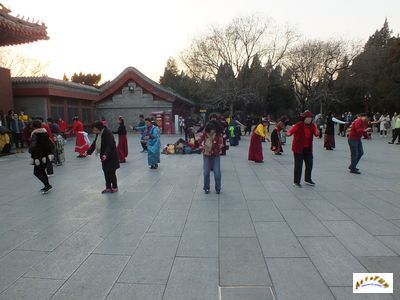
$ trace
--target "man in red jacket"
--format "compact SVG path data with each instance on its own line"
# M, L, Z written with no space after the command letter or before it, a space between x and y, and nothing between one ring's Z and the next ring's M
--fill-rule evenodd
M367 139L370 138L368 133L371 131L371 128L367 128L368 126L368 117L366 113L362 113L352 124L348 136L348 143L350 148L351 156L351 163L349 167L350 173L355 174L361 174L357 166L357 165L364 153L361 139L363 136Z
M313 136L319 137L320 133L313 121L313 116L310 111L306 110L301 116L302 120L294 125L292 129L288 131L287 136L295 135L292 142L292 150L294 154L294 186L301 187L301 183L302 167L304 160L305 166L305 183L308 185L313 186L316 184L312 181L311 176L313 165Z

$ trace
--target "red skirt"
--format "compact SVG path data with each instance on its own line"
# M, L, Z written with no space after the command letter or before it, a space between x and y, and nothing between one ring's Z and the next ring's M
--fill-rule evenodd
M256 134L252 133L250 144L248 156L248 160L258 162L262 162L263 160L263 154L261 138Z
M119 159L120 161L124 161L128 155L128 148L127 135L119 135L118 145L117 147Z
M89 150L90 146L85 137L83 132L78 132L76 133L76 137L75 152L76 152L82 155L85 155L86 151Z
M325 134L324 139L324 146L327 150L331 150L335 148L335 139L334 135L331 135Z

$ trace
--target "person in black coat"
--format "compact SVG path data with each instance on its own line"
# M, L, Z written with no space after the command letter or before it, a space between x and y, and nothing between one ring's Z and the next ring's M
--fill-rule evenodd
M93 132L97 135L94 141L87 152L90 156L95 150L100 157L102 163L102 167L104 174L106 185L106 189L101 192L104 193L111 193L118 192L118 187L117 182L116 171L120 166L117 150L113 134L101 121L96 121L93 126Z
M42 127L42 122L39 120L34 120L32 123L33 130L31 136L31 143L29 149L29 153L31 154L32 162L34 166L34 175L44 184L44 188L41 189L42 193L46 194L53 188L49 183L48 177L46 173L46 168L48 163L52 161L54 157L54 145L50 139L46 129Z

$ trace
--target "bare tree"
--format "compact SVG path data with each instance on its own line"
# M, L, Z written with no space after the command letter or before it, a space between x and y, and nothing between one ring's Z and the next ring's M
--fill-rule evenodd
M253 15L234 19L230 24L225 27L213 26L203 35L193 40L189 48L184 51L181 56L181 60L188 70L188 73L197 78L208 78L215 79L219 67L224 64L228 64L232 66L235 75L236 77L242 67L250 64L252 60L256 55L264 62L269 62L274 66L279 63L286 54L289 47L297 37L293 30L287 28L283 30L280 29L270 20Z
M298 102L299 110L304 110L310 101L320 101L322 113L322 106L330 99L335 100L334 96L329 94L333 91L332 86L334 81L337 77L339 72L348 68L352 63L354 59L360 52L360 47L355 44L340 40L334 41L306 40L289 51L286 59L284 65L292 76L295 94Z
M20 52L14 51L8 48L2 48L0 51L0 66L11 70L11 74L13 77L28 76L43 76L46 72L49 62L45 63L35 58L28 57Z

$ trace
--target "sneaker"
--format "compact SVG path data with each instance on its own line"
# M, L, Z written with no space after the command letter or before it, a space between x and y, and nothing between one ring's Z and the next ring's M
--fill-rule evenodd
M210 190L206 189L205 191L204 189L205 194L209 194Z
M355 174L361 174L361 172L357 169L355 170L350 170L350 173Z
M220 191L216 191L216 194L220 194Z
M293 186L300 188L303 186L299 183L293 183Z
M54 177L54 174L49 174L46 176L50 177Z
M111 192L114 193L118 192L118 188L113 188L112 187Z
M156 169L158 169L158 164L155 164L154 167Z
M397 142L396 145L400 145L400 142Z
M108 193L112 193L112 190L107 188L105 189L100 193L104 194Z
M309 181L305 181L305 184L311 186L315 186L315 183L311 180Z
M155 169L154 165L152 165L151 164L150 169Z
M388 142L388 144L394 144L394 142Z
M354 169L357 171L359 171L359 169L357 168ZM351 166L349 166L348 169L351 170Z
M53 188L51 185L47 187L46 187L42 190L42 194L46 194L50 192Z
M40 192L42 192L47 188L45 187L41 189L40 188Z

